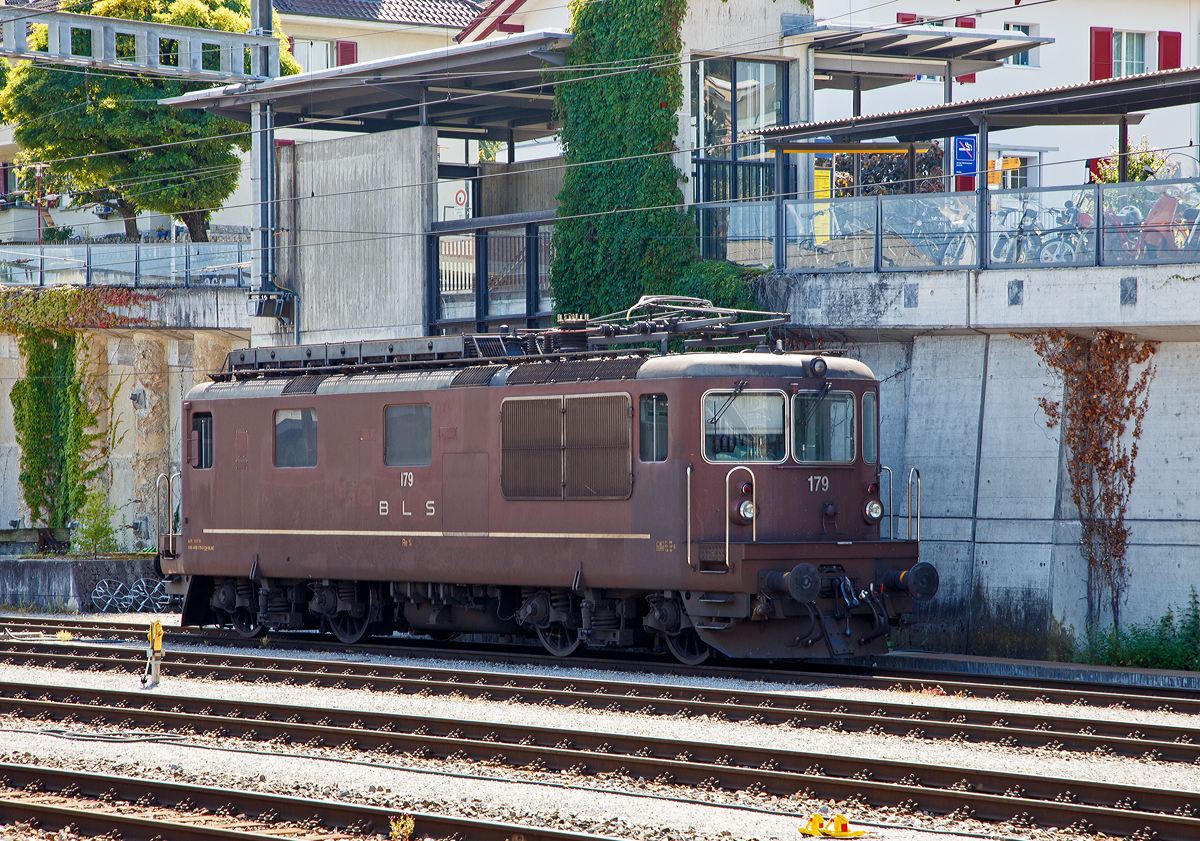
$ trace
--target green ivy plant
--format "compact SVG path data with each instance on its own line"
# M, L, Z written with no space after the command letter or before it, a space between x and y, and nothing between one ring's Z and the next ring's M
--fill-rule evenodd
M19 482L33 522L61 528L71 522L85 505L89 484L105 471L116 426L110 421L108 434L96 430L98 411L88 405L85 392L86 372L81 370L77 360L87 351L81 331L86 328L106 329L149 325L149 320L138 312L155 298L132 290L97 287L55 287L47 289L0 288L0 331L17 335L19 348L25 363L25 376L14 384L10 392L15 436L21 452Z
M116 552L119 548L112 520L118 509L107 501L107 495L99 488L95 488L86 494L86 501L79 516L79 528L72 534L72 548L78 554L95 556Z

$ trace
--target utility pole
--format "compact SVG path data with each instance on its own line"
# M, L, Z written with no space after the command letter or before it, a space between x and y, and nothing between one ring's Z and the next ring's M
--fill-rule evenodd
M36 179L35 202L35 212L37 219L37 226L38 244L40 247L43 243L43 225L42 216L44 203L43 188L43 174L46 164L42 163L34 164Z
M251 124L252 138L252 179L255 196L255 205L251 255L252 274L257 279L258 292L275 292L275 251L274 234L276 227L274 124L273 110L269 101L252 104ZM271 0L251 0L251 35L270 36L272 32L273 6ZM256 76L270 76L272 64L269 47L256 47L251 49L251 73Z

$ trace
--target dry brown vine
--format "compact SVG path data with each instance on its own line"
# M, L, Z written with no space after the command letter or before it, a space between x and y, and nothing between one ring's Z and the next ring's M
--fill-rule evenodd
M1139 340L1128 334L1111 330L1098 330L1090 336L1071 335L1059 329L1017 337L1030 341L1046 366L1064 379L1063 401L1038 398L1049 428L1060 427L1067 450L1072 499L1077 508L1081 529L1080 546L1088 567L1087 593L1088 597L1087 633L1094 640L1107 607L1114 628L1119 628L1121 602L1127 582L1126 554L1129 532L1125 524L1125 514L1136 473L1135 464L1148 402L1148 390L1157 370L1150 361L1159 343ZM1139 374L1133 375L1134 366L1144 366Z

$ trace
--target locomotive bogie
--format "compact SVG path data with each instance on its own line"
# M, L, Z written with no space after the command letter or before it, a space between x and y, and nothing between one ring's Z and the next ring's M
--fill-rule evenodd
M831 357L820 376L808 355L707 353L546 363L514 360L442 370L259 376L198 385L184 403L187 429L179 555L161 559L164 572L191 576L184 623L231 625L247 635L270 629L324 628L345 642L396 629L443 638L459 633L536 637L556 655L590 647L665 646L683 660L700 662L711 648L735 657L822 657L884 652L888 631L914 603L936 592L936 571L919 561L918 544L884 535L878 456L878 384L865 365Z

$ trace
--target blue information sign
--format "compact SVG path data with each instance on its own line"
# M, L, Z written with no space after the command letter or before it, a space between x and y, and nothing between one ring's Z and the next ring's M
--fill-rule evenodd
M972 135L952 137L953 151L953 175L976 175L978 170L977 163L977 137Z

